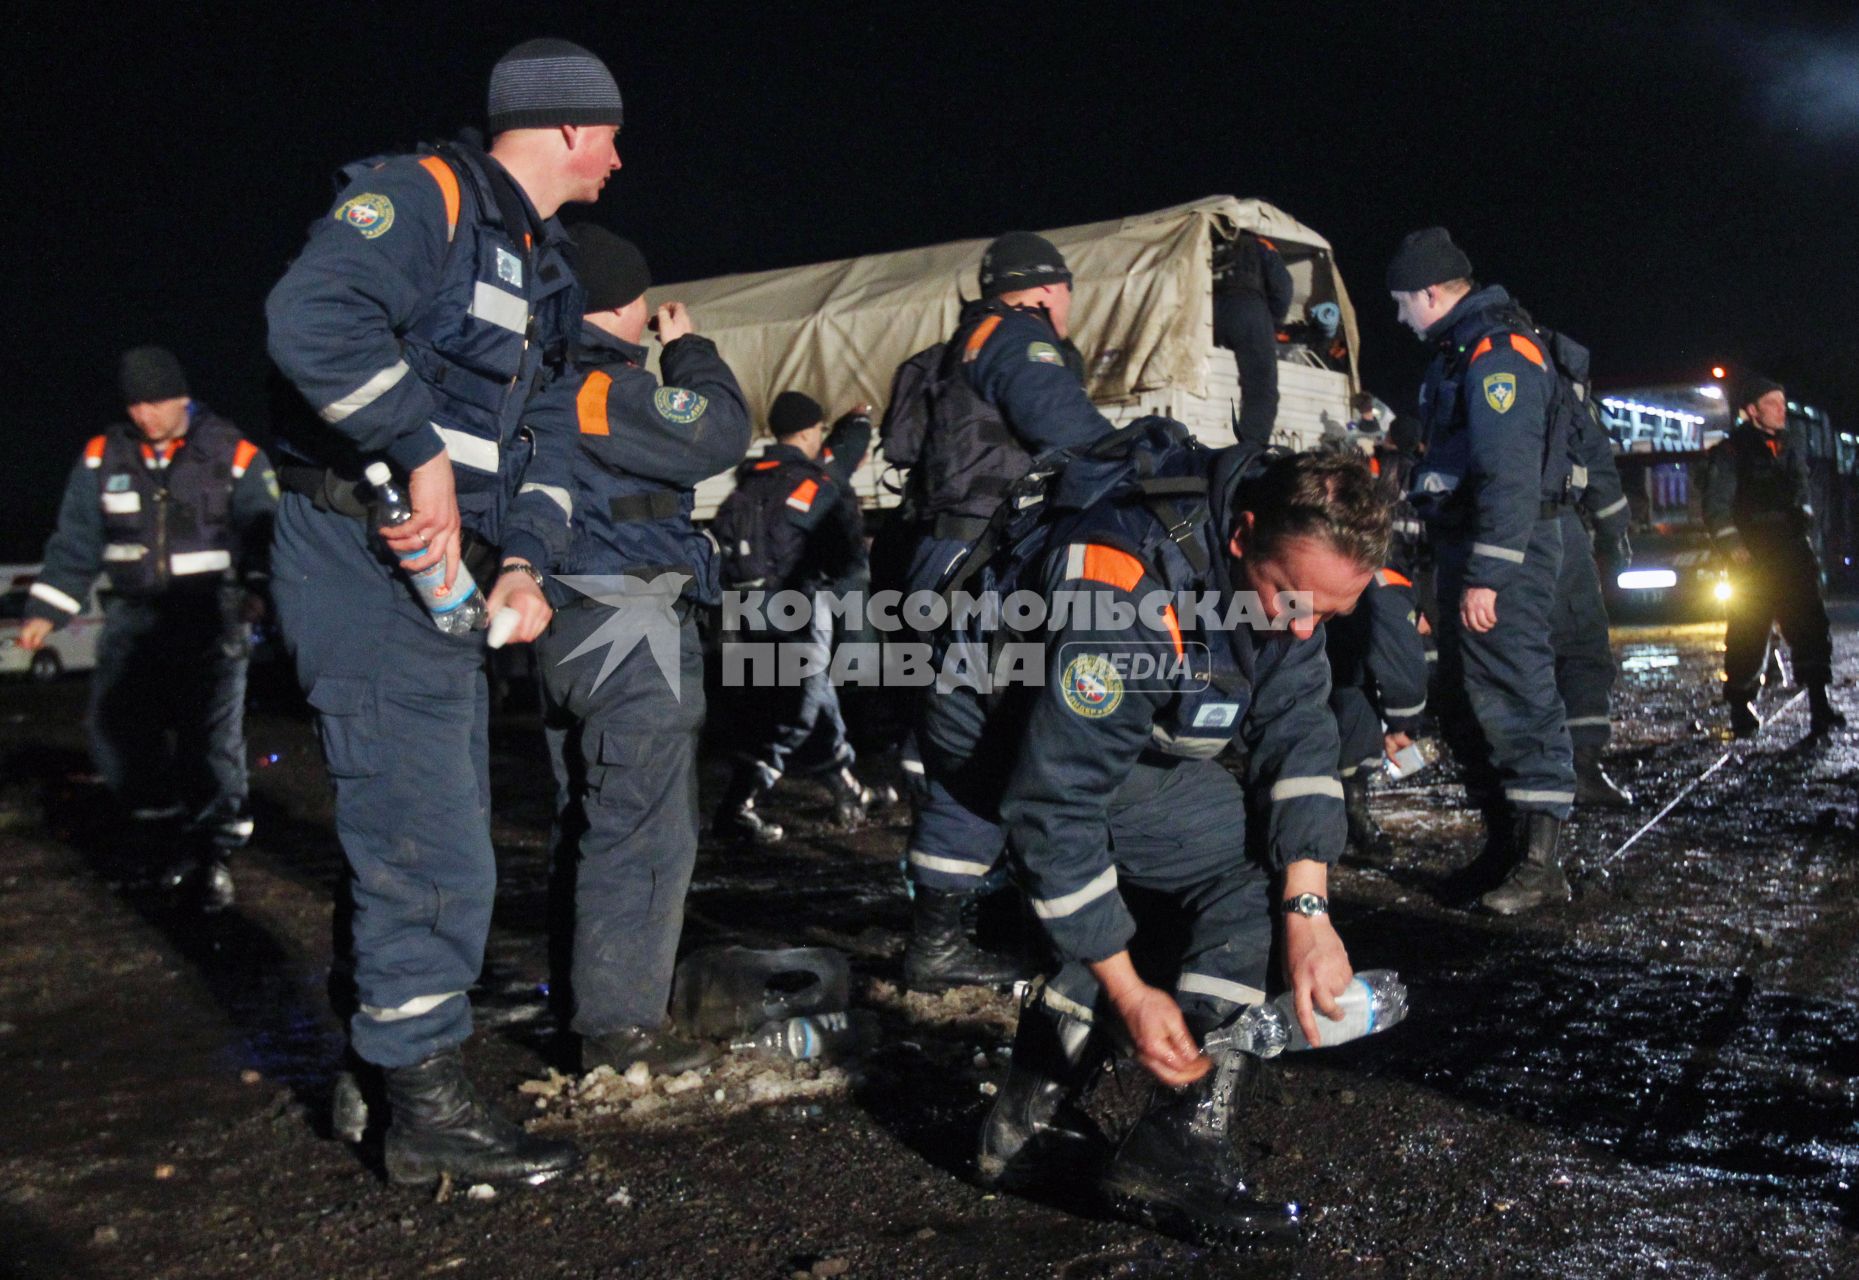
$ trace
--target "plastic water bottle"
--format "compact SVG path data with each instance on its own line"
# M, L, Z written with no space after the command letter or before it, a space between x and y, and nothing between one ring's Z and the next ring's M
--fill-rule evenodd
M442 560L418 572L408 571L408 575L417 593L440 630L452 635L466 635L489 624L485 602L469 572L460 565L450 594L439 594L444 585L446 563ZM374 492L373 518L376 528L401 525L412 518L412 507L406 492L394 482L389 467L382 461L367 466L365 477ZM425 554L425 548L397 554L404 564Z
M875 1041L876 1019L870 1011L857 1010L826 1013L772 1020L764 1024L747 1039L732 1042L732 1051L767 1057L804 1060L845 1055L856 1051Z
M1344 1016L1335 1022L1319 1011L1315 1014L1321 1043L1314 1046L1306 1039L1296 1016L1294 992L1287 991L1270 1003L1251 1007L1232 1024L1210 1033L1202 1048L1210 1054L1223 1050L1235 1050L1268 1059L1282 1052L1332 1047L1389 1028L1404 1019L1409 1009L1407 990L1394 970L1358 971L1346 990L1336 998Z

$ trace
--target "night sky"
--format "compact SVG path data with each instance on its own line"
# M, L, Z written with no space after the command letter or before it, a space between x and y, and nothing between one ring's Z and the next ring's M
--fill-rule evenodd
M1771 372L1847 427L1859 421L1859 288L1852 243L1859 200L1859 21L1851 4L1493 4L832 5L249 4L209 22L182 7L34 6L8 30L7 145L14 190L3 214L13 296L7 333L10 440L0 559L36 559L68 470L86 438L119 416L113 365L124 346L155 340L178 351L198 397L260 431L264 412L263 298L328 202L339 164L481 124L485 81L498 54L530 35L562 35L604 56L626 95L623 168L589 216L641 242L661 281L753 270L1144 212L1216 192L1264 198L1329 237L1361 313L1365 384L1397 407L1411 407L1424 353L1393 321L1382 272L1401 233L1432 222L1449 226L1485 280L1506 283L1541 320L1591 345L1601 386L1700 378L1714 361Z

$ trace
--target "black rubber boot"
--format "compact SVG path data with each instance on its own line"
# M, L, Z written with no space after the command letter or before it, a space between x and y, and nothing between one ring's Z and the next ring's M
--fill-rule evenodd
M1044 985L1036 982L1023 997L1009 1073L984 1121L979 1140L976 1166L981 1180L987 1186L1023 1187L1033 1183L1094 1177L1110 1153L1110 1144L1098 1127L1077 1104L1077 1098L1102 1060L1104 1040L1085 1019L1056 1012L1043 1002Z
M1482 808L1485 837L1479 854L1473 861L1452 874L1445 885L1446 896L1455 903L1465 905L1498 886L1510 871L1515 861L1514 815L1506 803L1492 802Z
M677 1074L706 1065L721 1055L719 1049L713 1044L680 1036L667 1028L629 1026L583 1039L581 1049L581 1070L586 1073L604 1064L623 1074L634 1062L643 1062L653 1074Z
M847 830L854 830L863 825L868 816L868 812L878 799L876 793L861 782L848 765L841 765L828 774L826 780L834 798L834 823Z
M1730 724L1733 737L1739 739L1753 738L1760 731L1763 722L1757 714L1750 699L1734 699L1729 702L1730 714Z
M728 838L761 847L774 846L782 841L785 833L780 825L762 818L757 808L758 801L767 795L770 788L762 783L759 772L750 765L738 764L713 824L713 831L719 838Z
M1810 734L1821 735L1846 725L1846 717L1831 702L1826 684L1808 686L1810 709Z
M1358 770L1355 774L1342 779L1349 850L1356 856L1364 858L1386 858L1393 853L1392 843L1376 822L1369 807L1369 777L1365 771Z
M582 1155L572 1142L532 1135L482 1104L463 1069L461 1052L455 1047L440 1052L413 1066L386 1070L383 1075L392 1118L383 1144L389 1181L399 1184L428 1184L446 1174L468 1183L551 1176L576 1167Z
M942 892L918 886L914 894L911 936L904 955L904 984L908 990L935 993L961 986L1004 986L1033 975L1023 963L978 947L969 938L964 908L975 899L975 895Z
M1634 801L1631 793L1614 782L1605 771L1602 764L1602 749L1598 746L1583 746L1574 749L1575 803L1582 806L1624 809L1631 807Z
M1103 1188L1112 1208L1122 1216L1169 1235L1209 1244L1230 1244L1296 1230L1300 1212L1298 1205L1255 1198L1234 1145L1235 1126L1259 1060L1244 1053L1221 1053L1212 1070L1198 1082L1180 1090L1157 1085L1146 1109L1122 1142L1104 1178Z
M1517 861L1501 885L1479 898L1479 905L1485 910L1498 915L1511 915L1571 899L1571 888L1561 865L1558 846L1562 822L1549 814L1540 812L1527 812L1518 815L1514 831Z
M163 874L164 883L186 907L208 915L220 913L232 907L235 901L235 887L225 851L216 851L174 864Z

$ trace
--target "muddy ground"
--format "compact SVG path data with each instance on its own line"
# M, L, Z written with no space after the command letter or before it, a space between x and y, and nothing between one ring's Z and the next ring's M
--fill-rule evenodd
M1441 905L1442 879L1473 853L1477 825L1442 769L1378 795L1397 853L1382 863L1341 867L1331 893L1357 967L1396 967L1411 986L1415 1011L1404 1026L1359 1044L1282 1061L1248 1127L1258 1185L1308 1207L1301 1241L1242 1254L1196 1248L1062 1204L991 1195L971 1183L971 1148L1013 1016L1007 997L899 998L894 985L908 912L896 871L907 819L895 811L855 837L829 829L825 791L795 783L776 807L794 835L778 854L748 856L705 843L685 943L830 943L852 954L857 1000L881 1012L886 1045L845 1068L774 1071L738 1061L687 1080L562 1079L570 1060L546 1008L546 765L534 716L506 714L495 728L496 823L502 885L470 1061L487 1095L587 1148L587 1167L540 1189L413 1191L384 1185L375 1153L327 1137L326 1105L341 1038L326 1001L338 860L313 732L297 709L260 703L249 721L259 836L238 867L239 906L208 922L175 910L152 881L157 857L111 819L81 751L82 681L0 687L0 1117L0 1267L30 1277L977 1276L1859 1276L1859 731L1804 747L1805 705L1798 700L1634 845L1627 838L1726 751L1715 685L1721 626L1618 629L1624 711L1611 766L1641 797L1631 814L1581 814L1572 829L1578 898L1567 909L1511 923ZM1841 609L1837 697L1859 722L1859 609ZM1128 1112L1141 1088L1128 1069L1105 1077L1094 1104L1109 1117ZM721 785L719 750L706 774L706 799Z

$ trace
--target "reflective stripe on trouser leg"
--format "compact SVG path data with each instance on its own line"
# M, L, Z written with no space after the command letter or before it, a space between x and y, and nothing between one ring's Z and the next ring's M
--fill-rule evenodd
M997 743L985 735L987 720L982 701L967 692L925 692L919 707L919 722L912 736L924 772L913 792L917 798L906 866L912 884L940 892L971 893L981 889L984 881L1000 863L1005 849L1005 833L996 821L999 790L1007 774L1006 763L998 758Z
M496 879L488 825L488 699L481 667L482 638L463 641L440 633L403 583L369 550L362 522L316 511L305 498L287 492L280 501L273 555L273 594L317 723L335 794L336 829L352 874L354 975L359 1009L349 1022L353 1047L364 1059L384 1067L409 1066L465 1039L471 1030L469 1001L446 996L470 989L481 969ZM414 1013L415 1002L437 996L438 1003Z
M657 1027L664 1021L697 843L697 736L704 714L702 649L693 621L680 627L680 698L674 695L646 646L635 648L605 680L598 679L604 653L598 648L567 663L561 662L611 616L605 609L585 608L560 612L537 647L549 724L574 724L562 753L574 802L557 857L572 860L574 871L572 968L573 1030L590 1037L628 1026Z
M1571 748L1562 701L1556 690L1549 621L1560 566L1561 530L1557 519L1538 519L1533 528L1526 560L1497 598L1498 623L1485 634L1462 629L1457 632L1467 699L1489 746L1491 761L1499 776L1504 797L1515 809L1547 812L1566 819L1573 799L1574 780Z

